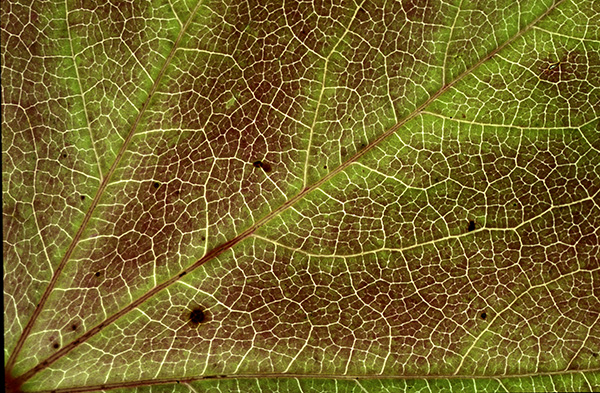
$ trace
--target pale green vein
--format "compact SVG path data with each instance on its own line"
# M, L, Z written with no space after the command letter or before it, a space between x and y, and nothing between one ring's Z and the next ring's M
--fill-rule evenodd
M68 38L71 55L71 58L75 71L77 81L79 88L85 116L87 127L90 137L90 141L92 145L92 149L94 153L96 160L100 181L102 181L103 175L100 160L95 144L95 142L90 123L90 118L87 109L87 104L84 93L79 72L79 68L75 59L75 55L73 46L73 42L69 20L68 1L65 0L65 21L67 28Z
M321 88L310 130L308 144L306 150L306 157L304 165L303 188L307 186L310 155L310 151L312 147L312 142L320 108L323 96L326 89L326 80L330 58L335 52L338 46L343 40L350 30L352 24L355 19L358 12L366 0L363 0L356 8L353 15L344 32L335 44L326 58L323 70L323 75L321 83Z

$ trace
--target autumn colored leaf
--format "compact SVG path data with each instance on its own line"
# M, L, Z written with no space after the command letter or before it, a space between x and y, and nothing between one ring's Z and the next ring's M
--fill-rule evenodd
M1 3L4 320L5 389L10 392L237 392L600 391L600 2L596 0L530 0L194 1L24 1L6 0Z

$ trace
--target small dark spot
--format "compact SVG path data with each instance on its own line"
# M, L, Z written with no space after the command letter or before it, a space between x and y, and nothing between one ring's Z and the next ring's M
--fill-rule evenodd
M80 198L82 201L85 200L85 195L80 195Z
M71 326L71 330L74 331L78 330L77 329L77 324L72 324Z
M270 164L259 160L253 163L253 166L258 168L258 167L262 168L265 172L270 172L272 168Z
M185 272L180 273L178 277L180 277L180 278L186 275L188 273L184 271Z
M327 169L327 168L326 164L323 168L323 169Z
M67 156L66 152L65 154L64 152L62 155L62 158L66 158Z
M594 352L592 354L593 357L598 357L598 353Z
M466 116L463 112L462 117L463 118L467 117Z
M210 375L208 376L204 376L204 379L215 379L219 377L216 375Z
M206 239L205 235L204 237L203 235L201 238L202 241L205 241Z
M58 349L59 348L59 344L58 343L54 343L53 346L54 349Z
M365 142L364 144L363 142L361 145L361 148L366 146Z
M347 154L347 149L345 148L341 148L340 152L341 156L346 156Z
M93 275L95 275L95 277L100 277L101 273L99 272L97 272Z
M190 312L189 317L190 321L195 324L199 324L205 320L205 315L203 311L199 308L195 308Z
M484 312L482 312L480 316L481 316L481 318L485 320L487 316L488 315Z
M475 230L475 224L474 220L470 220L468 226L468 230L469 232Z
M157 182L154 182L153 186L155 187L153 188L157 188L161 185Z

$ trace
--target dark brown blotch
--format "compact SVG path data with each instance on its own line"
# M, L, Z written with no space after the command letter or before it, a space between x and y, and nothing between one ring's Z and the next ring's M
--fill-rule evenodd
M207 317L205 313L201 308L197 307L193 309L192 309L189 314L189 320L192 324L197 325L198 325L203 322L206 321Z
M272 166L269 163L258 160L253 163L253 166L258 168L258 167L262 168L265 172L269 172L272 170Z
M469 232L470 232L474 230L475 230L475 222L474 220L470 220L468 226L468 228L467 228Z

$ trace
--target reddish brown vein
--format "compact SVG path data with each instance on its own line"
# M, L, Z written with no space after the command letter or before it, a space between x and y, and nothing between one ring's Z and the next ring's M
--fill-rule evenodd
M593 368L584 370L565 370L532 374L533 373L524 374L502 375L491 376L487 375L471 376L473 375L438 375L434 376L428 375L352 375L330 374L306 374L284 373L251 374L235 375L212 375L197 377L177 378L173 378L158 380L147 380L113 383L90 386L75 387L48 391L41 391L38 393L80 393L104 390L108 390L170 384L181 384L212 380L225 380L262 379L299 379L303 380L310 379L334 379L340 381L361 381L375 379L398 380L411 380L415 379L436 380L456 380L467 379L471 380L482 379L498 379L543 377L557 375L574 375L578 374L599 372L600 368Z

